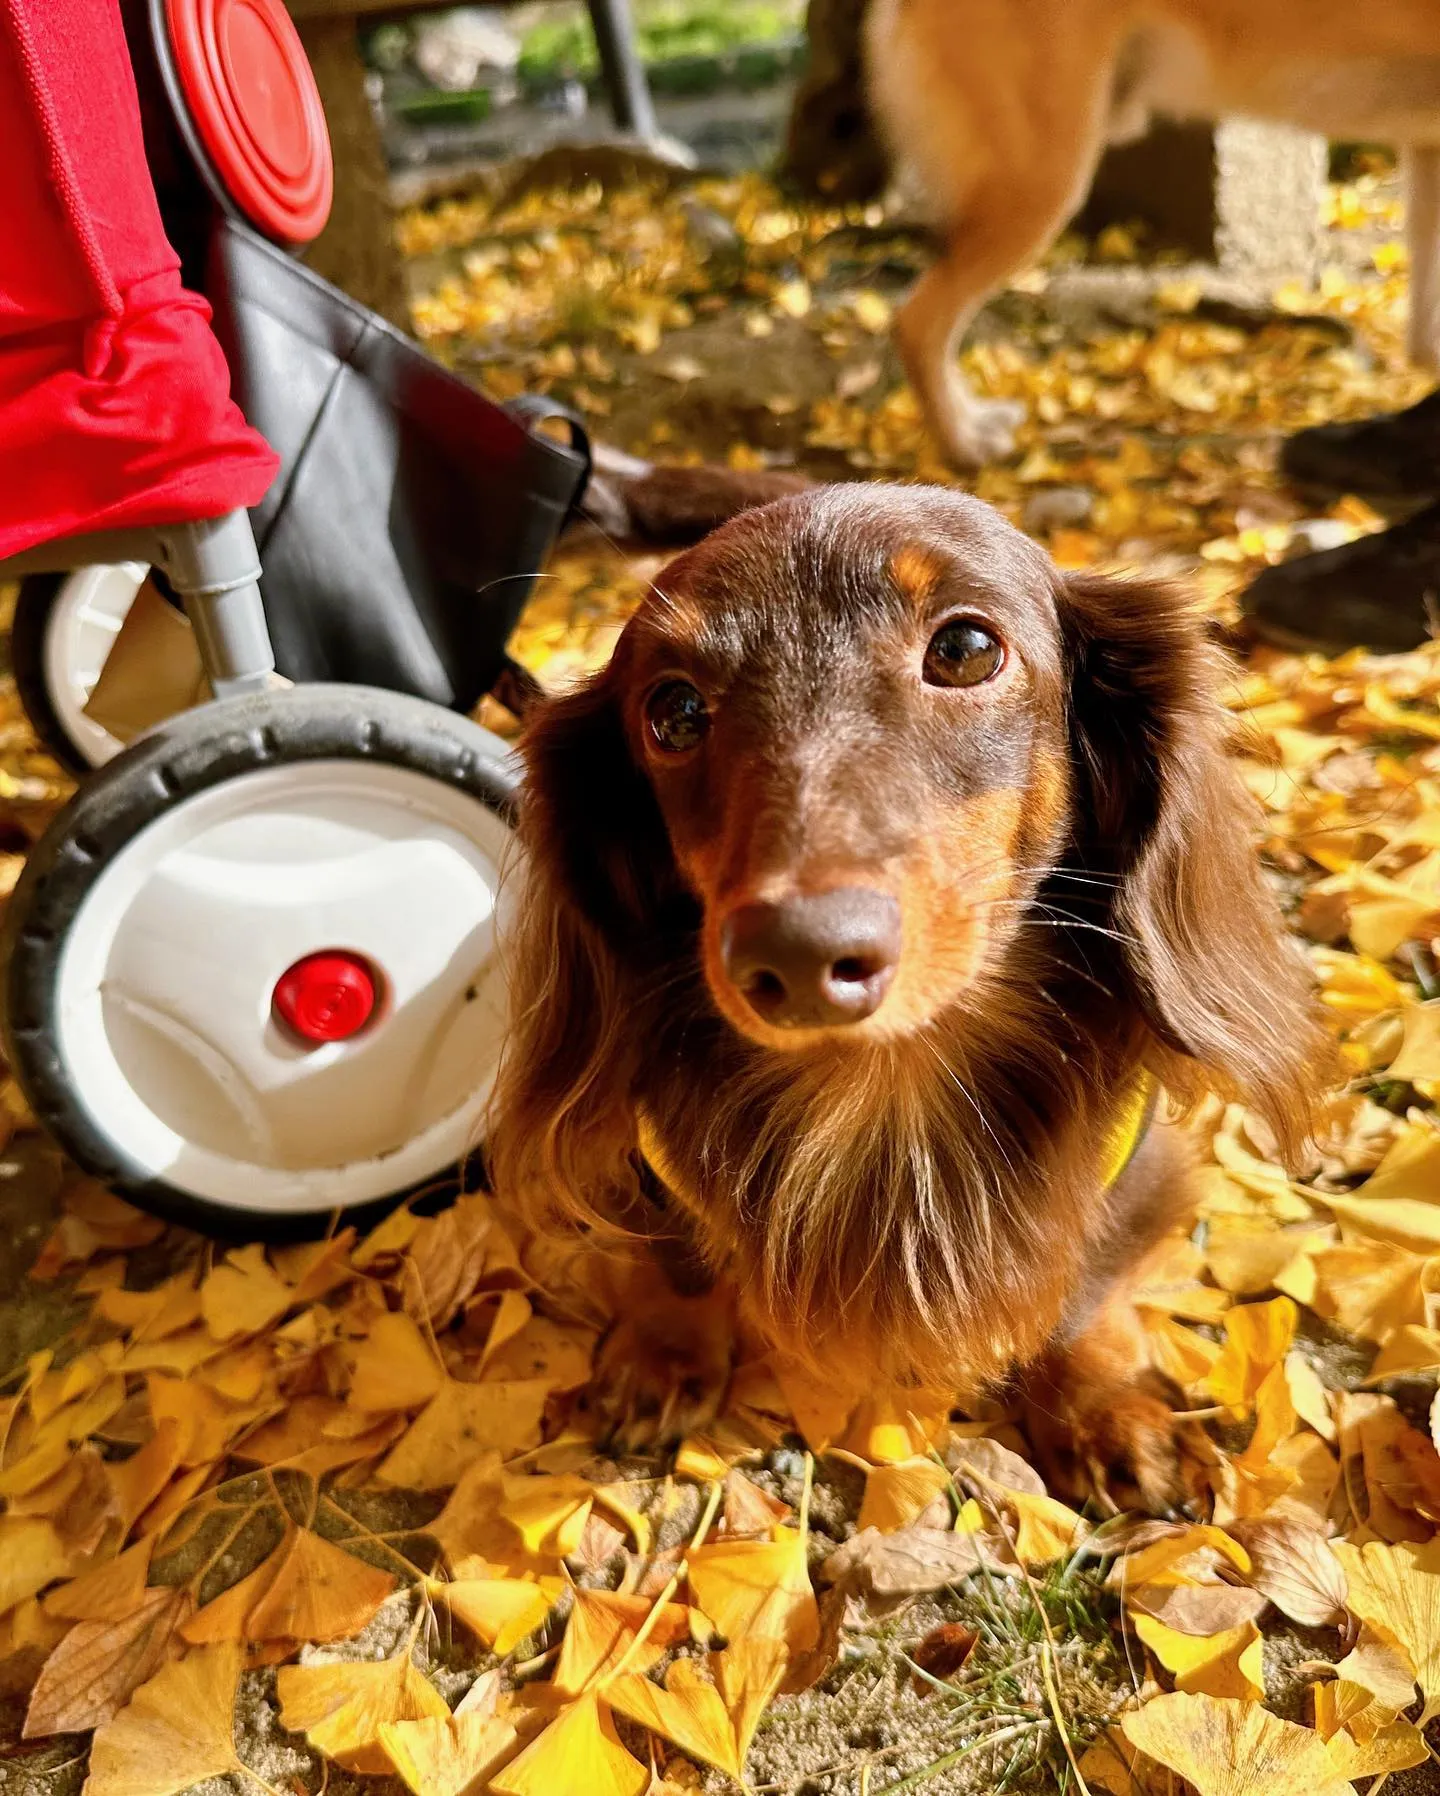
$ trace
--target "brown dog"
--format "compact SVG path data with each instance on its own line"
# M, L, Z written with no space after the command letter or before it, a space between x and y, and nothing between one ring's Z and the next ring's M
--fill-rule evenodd
M1158 1508L1191 1487L1186 1435L1140 1354L1126 1274L1186 1207L1183 1144L1170 1127L1141 1127L1157 1085L1181 1101L1210 1086L1245 1094L1292 1149L1303 1139L1325 1052L1302 960L1286 941L1252 853L1250 812L1223 754L1217 657L1176 592L1154 584L1060 574L1043 552L982 503L942 488L825 488L742 515L670 565L627 627L605 672L539 711L523 740L529 782L521 832L530 856L513 949L515 1011L492 1137L495 1184L550 1227L561 1213L651 1235L685 1299L656 1302L654 1271L601 1357L606 1405L633 1437L703 1421L724 1392L730 1303L773 1342L834 1372L970 1385L1021 1376L1037 1440L1058 1483L1076 1490L1098 1475Z
M973 396L954 364L955 347L985 298L1046 248L1083 200L1105 144L1138 134L1152 111L1180 117L1247 114L1337 136L1410 145L1411 353L1431 366L1440 336L1436 241L1440 231L1440 6L1433 0L1389 0L1367 7L1344 0L874 0L866 27L870 95L897 161L917 175L935 210L942 251L896 320L898 346L937 440L957 465L972 466L1010 451L1021 408Z

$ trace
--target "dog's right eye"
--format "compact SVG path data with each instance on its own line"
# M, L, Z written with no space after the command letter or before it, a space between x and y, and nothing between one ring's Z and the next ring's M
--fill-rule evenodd
M656 688L646 702L646 717L651 734L659 748L668 753L677 754L688 752L698 746L708 731L709 715L703 696L695 686L685 680L669 680Z

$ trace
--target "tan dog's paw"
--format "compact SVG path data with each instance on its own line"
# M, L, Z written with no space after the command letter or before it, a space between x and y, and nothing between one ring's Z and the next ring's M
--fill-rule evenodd
M586 1403L606 1440L627 1451L640 1452L668 1444L710 1424L719 1412L729 1380L733 1347L733 1328L729 1300L718 1295L685 1298L658 1292L642 1307L619 1319L599 1346Z
M1167 1519L1202 1515L1208 1503L1208 1474L1218 1455L1200 1424L1175 1413L1184 1407L1184 1395L1159 1373L1143 1372L1133 1382L1086 1385L1053 1384L1026 1392L1025 1419L1032 1445L1052 1493L1080 1503L1095 1497L1105 1509L1140 1509Z

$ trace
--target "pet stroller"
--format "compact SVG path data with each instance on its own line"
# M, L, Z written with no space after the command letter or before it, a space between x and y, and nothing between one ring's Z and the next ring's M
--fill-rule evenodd
M494 932L516 780L504 743L464 715L499 682L513 702L523 683L505 645L535 575L588 477L588 447L572 419L564 443L538 430L548 404L497 408L287 253L323 227L331 192L330 148L312 75L281 0L151 0L144 41L127 42L116 0L0 0L0 160L8 171L7 228L0 240L0 579L22 578L13 650L18 686L38 732L73 768L94 768L35 847L5 914L3 1032L9 1064L41 1123L83 1168L150 1209L221 1233L322 1233L337 1213L377 1212L411 1192L452 1190L478 1138L505 1017ZM93 690L120 626L143 600L160 642L193 629L202 699L123 745L92 716ZM201 203L178 230L205 297L184 288L147 169L131 54L154 62Z

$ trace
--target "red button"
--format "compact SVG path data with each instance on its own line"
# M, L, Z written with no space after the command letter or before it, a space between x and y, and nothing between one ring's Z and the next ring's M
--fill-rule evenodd
M373 1016L377 998L375 978L365 962L345 952L327 951L306 956L292 965L278 981L273 994L273 1008L281 1020L300 1038L316 1044L344 1040L358 1033Z
M165 0L170 44L187 109L219 180L239 210L271 240L290 245L310 242L326 224L333 192L333 165L323 106L299 36L280 0Z

